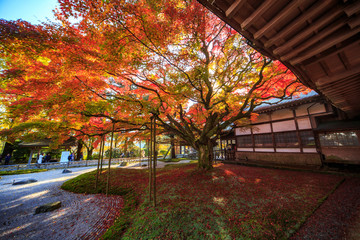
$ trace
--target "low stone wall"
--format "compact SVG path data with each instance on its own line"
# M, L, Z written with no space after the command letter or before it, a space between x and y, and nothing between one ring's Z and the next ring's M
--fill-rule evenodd
M268 153L240 152L236 152L236 159L242 160L247 159L247 161L251 162L252 161L258 161L277 164L288 165L314 166L314 167L322 165L320 155L316 153L305 153L301 154L297 153Z
M322 147L322 151L324 155L326 163L327 162L355 164L360 164L360 147Z
M93 166L97 165L98 160L85 160L81 161L73 161L66 163L55 162L45 163L38 164L38 163L25 164L7 165L0 165L0 171L24 170L27 169L48 169L61 168L78 167L89 166ZM147 161L147 159L143 158L142 159L138 158L118 158L110 160L112 165L117 165L121 163L122 162L132 162ZM103 162L103 166L107 166L108 164L108 159L104 159Z

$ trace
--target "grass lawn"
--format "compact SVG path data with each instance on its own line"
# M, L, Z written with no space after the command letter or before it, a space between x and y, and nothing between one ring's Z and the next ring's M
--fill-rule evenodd
M343 180L342 176L313 173L219 164L209 172L197 170L196 164L180 164L165 167L157 170L157 207L153 208L147 199L147 189L148 175L147 170L123 169L119 168L111 170L111 194L119 194L124 196L125 204L118 218L102 237L106 239L167 239L286 239L294 233L306 219L327 197ZM94 193L95 171L80 176L63 184L63 189L81 193ZM98 192L104 192L105 188L106 172L104 171Z
M175 158L171 159L158 159L158 161L169 162L179 162L183 160L190 160L187 158Z
M47 171L47 169L27 169L25 170L21 170L5 171L0 171L0 176L3 175L11 175L24 174L33 173Z

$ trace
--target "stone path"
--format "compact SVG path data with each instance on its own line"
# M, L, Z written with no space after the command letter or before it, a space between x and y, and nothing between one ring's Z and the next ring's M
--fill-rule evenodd
M67 180L81 174L96 169L93 167L86 168L72 168L72 173L63 174L62 169L30 174L4 176L0 181L0 239L96 239L103 234L108 226L112 224L122 206L123 202L122 198L118 196L90 195L70 193L60 189L61 184ZM56 201L62 201L62 207L52 212L43 213L34 215L35 208L41 205ZM18 180L30 178L38 179L38 182L22 185L11 185L14 179Z

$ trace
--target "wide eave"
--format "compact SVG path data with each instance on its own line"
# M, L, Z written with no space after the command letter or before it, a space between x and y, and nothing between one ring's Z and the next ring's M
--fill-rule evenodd
M295 0L291 1L281 0L197 0L245 37L251 46L260 52L274 59L278 59L296 74L303 84L315 90L326 97L333 105L347 113L351 118L360 115L360 1L312 0Z

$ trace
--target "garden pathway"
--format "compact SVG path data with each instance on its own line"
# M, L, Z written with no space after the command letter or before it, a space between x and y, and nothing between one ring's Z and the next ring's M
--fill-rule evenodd
M46 172L18 175L3 176L0 180L0 239L96 239L103 234L107 227L116 218L117 212L112 209L120 209L123 202L121 197L117 196L92 195L76 194L59 189L62 183L69 179L96 168L88 167L86 168L71 168L72 173L63 174L61 170L51 170ZM62 204L60 209L50 212L34 215L35 208L43 204L49 203L61 200ZM10 185L15 180L27 179L30 178L36 178L38 182L22 185Z

